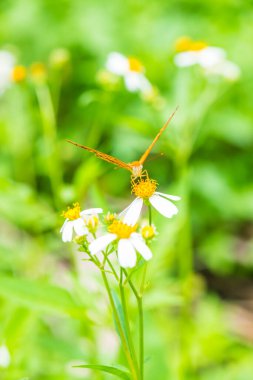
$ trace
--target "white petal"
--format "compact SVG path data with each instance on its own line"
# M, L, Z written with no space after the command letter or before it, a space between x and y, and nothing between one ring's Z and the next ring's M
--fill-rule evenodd
M63 229L62 230L62 238L63 242L71 242L72 240L73 229L74 225L72 221L68 221L65 225Z
M199 63L199 54L198 52L188 51L186 52L178 53L174 58L174 60L175 64L179 67L186 67L194 65Z
M117 75L121 76L125 75L128 71L129 69L129 65L128 60L125 56L121 54L116 52L113 52L109 54L105 65L108 71L109 71Z
M129 207L122 212L124 216L123 221L126 224L131 225L135 225L137 222L140 215L143 204L143 199L141 198L136 198L130 205Z
M146 244L141 235L137 233L132 233L130 237L131 242L137 251L141 254L144 259L148 261L149 260L152 258L152 253L148 246Z
M77 235L81 236L87 234L88 232L87 228L85 226L84 221L80 218L79 218L73 221L73 223L74 229Z
M0 367L5 368L6 368L10 365L11 359L10 354L8 349L5 345L1 345L3 346L0 346Z
M221 48L213 47L208 47L204 49L203 48L200 52L199 50L199 63L202 67L207 68L220 63L224 60L226 56L226 52Z
M62 233L64 229L66 224L68 223L69 219L66 219L63 224L60 230L60 233Z
M178 209L177 208L173 203L168 200L163 198L159 195L153 194L149 199L149 200L152 205L159 213L168 218L170 218L178 213Z
M141 90L142 76L142 74L135 72L128 72L125 76L124 78L126 87L130 92L135 92L139 90Z
M167 194L160 192L155 192L155 194L161 195L161 196L174 201L178 201L182 198L181 197L173 195Z
M101 208L89 208L91 209L84 210L80 212L81 217L82 216L85 215L89 215L98 214L103 212L103 209Z
M104 249L113 241L117 238L117 235L108 233L110 234L107 234L98 238L91 243L89 247L90 252L92 255L96 254L100 251Z
M136 264L136 253L134 248L129 239L120 239L118 245L118 258L120 266L125 268L129 267L130 268L134 267Z

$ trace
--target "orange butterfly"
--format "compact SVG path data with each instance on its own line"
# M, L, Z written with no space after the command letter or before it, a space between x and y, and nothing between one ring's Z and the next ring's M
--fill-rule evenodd
M92 148L82 145L67 139L66 141L76 146L86 150L93 153L99 158L111 163L117 166L125 169L130 171L134 177L139 177L142 175L143 171L142 171L144 163L151 151L153 147L161 135L167 127L176 112L178 108L178 106L163 126L158 133L150 145L138 161L134 161L130 163L126 163L114 157L104 153Z

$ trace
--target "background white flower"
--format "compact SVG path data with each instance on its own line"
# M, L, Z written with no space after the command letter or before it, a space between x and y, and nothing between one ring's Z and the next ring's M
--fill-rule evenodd
M140 234L135 232L137 227L138 226L130 226L116 219L108 228L109 233L98 238L91 243L89 247L91 255L94 255L103 250L111 243L117 240L117 246L118 260L121 267L127 268L131 268L136 265L137 257L137 252L139 252L144 259L148 261L152 258L152 253L151 251Z
M207 44L201 41L194 41L189 38L185 37L178 40L176 47L179 52L175 55L174 60L175 64L179 67L187 67L195 65L198 65L202 67L207 75L218 75L222 76L227 79L231 80L235 80L239 78L240 74L240 68L234 63L226 59L226 53L224 49L217 47L208 46Z
M14 55L7 51L1 50L0 51L0 95L4 93L7 88L11 85L12 81L12 74L15 64L15 59Z
M153 88L151 84L144 74L144 67L138 59L131 57L127 57L117 52L113 52L109 54L105 65L107 70L115 75L123 77L125 84L126 88L131 92L135 92L139 91L145 94L151 92Z
M0 348L0 367L5 368L7 368L10 364L11 361L11 357L8 349L6 345L1 345Z
M104 211L100 208L93 208L81 211L80 212L80 207L79 203L75 203L71 209L70 207L67 211L63 212L63 215L66 219L60 231L61 234L62 232L62 238L63 242L71 242L73 237L73 230L79 236L88 235L89 231L86 225L87 216L97 216L97 214L101 213Z

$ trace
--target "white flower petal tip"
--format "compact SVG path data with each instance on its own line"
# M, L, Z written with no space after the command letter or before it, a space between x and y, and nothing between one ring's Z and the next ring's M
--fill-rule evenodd
M131 242L136 250L137 250L146 261L149 261L152 257L152 253L151 251L142 238L140 234L136 233L132 233L130 238Z
M101 208L90 208L92 209L87 209L80 212L80 214L81 216L86 215L91 215L103 213L103 209Z
M180 201L181 199L181 197L179 196L167 194L160 192L155 192L155 194L157 194L165 198L175 201Z
M8 349L7 346L3 345L2 345L0 347L0 367L5 368L9 367L11 361L11 357Z
M115 240L116 240L117 236L117 235L109 233L105 235L100 237L95 240L90 244L89 249L91 254L94 255L106 248L109 244Z
M143 204L143 199L141 198L137 198L119 215L124 215L123 221L124 223L129 225L132 226L136 224L139 218Z
M162 215L168 218L170 218L178 213L178 209L177 208L173 203L168 200L157 194L153 194L149 199L150 202L155 209Z
M62 236L62 237L63 242L70 242L72 241L73 231L73 222L71 221L66 220L61 230Z
M124 268L133 268L136 264L137 257L136 254L135 250L129 239L120 239L118 245L118 258L120 266Z

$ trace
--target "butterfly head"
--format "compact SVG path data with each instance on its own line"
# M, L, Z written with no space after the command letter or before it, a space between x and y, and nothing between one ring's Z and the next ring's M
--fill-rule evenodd
M134 161L130 163L131 168L132 170L132 174L134 177L138 177L142 175L143 167L143 165L138 161Z

